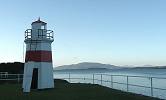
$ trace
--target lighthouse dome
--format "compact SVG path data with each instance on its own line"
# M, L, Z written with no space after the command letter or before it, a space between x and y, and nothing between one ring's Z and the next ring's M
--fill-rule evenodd
M40 20L40 18L36 21L32 22L32 24L40 23L44 25L47 24L47 23Z

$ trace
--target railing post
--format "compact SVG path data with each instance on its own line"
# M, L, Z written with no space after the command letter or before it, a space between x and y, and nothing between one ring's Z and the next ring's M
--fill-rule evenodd
M6 73L6 78L8 78L8 73Z
M101 75L101 86L102 84L102 73Z
M128 76L126 76L127 80L127 93L129 91L128 84Z
M71 82L70 79L70 72L69 75L69 82Z
M18 84L20 80L19 74L17 74Z
M113 89L113 75L111 75L111 86Z
M94 73L93 75L93 85L94 83Z
M150 85L151 89L151 96L153 96L153 81L152 77L150 77L151 87Z

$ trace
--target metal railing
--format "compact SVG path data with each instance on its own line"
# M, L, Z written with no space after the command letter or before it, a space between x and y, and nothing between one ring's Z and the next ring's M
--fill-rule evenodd
M102 74L89 74L88 78L86 75L88 74L80 74L84 76L83 77L79 77L78 74L75 78L75 76L72 76L75 74L67 73L69 74L64 74L68 76L60 77L59 78L56 76L57 74L54 74L56 79L63 79L68 81L72 83L74 82L75 84L74 80L80 80L76 82L80 83L82 79L83 80L87 82L84 83L88 83L95 84L104 85L104 83L109 83L111 89L112 87L113 89L116 84L124 85L126 88L126 89L122 91L132 92L130 90L130 86L145 88L150 89L150 96L155 97L157 96L154 96L154 90L164 90L165 92L164 91L165 95L164 93L165 96L166 94L166 88L156 87L154 85L154 81L155 83L156 79L165 80L166 83L166 78L164 77L156 77L140 76L124 75L118 75ZM23 74L0 74L0 81L15 81L19 83L22 82L23 76ZM148 79L148 85L140 84L142 85L132 83L132 82L129 81L133 79L131 78L141 78ZM120 81L122 78L123 82L117 81L115 80L119 77L121 77ZM162 98L166 99L166 97L160 97L158 98ZM61 76L61 74L58 74L59 75Z
M87 80L86 84L87 83L95 84L104 85L103 83L110 83L110 88L114 88L114 85L117 84L123 85L126 86L126 89L122 91L132 92L130 90L131 85L132 86L136 88L137 87L143 88L150 89L150 95L148 96L157 97L155 96L154 95L154 90L164 90L165 92L165 96L166 94L166 88L156 87L152 84L154 84L154 80L156 79L160 79L165 80L166 83L166 78L164 77L154 77L142 76L122 75L118 75L102 74L91 74L91 77L81 77L75 76L77 77L73 76L73 78L71 73L68 73L68 77L62 77L57 79L63 79L70 81L68 82L71 82L75 80L80 80L80 81L76 81L78 82L82 82L81 81L82 80ZM132 82L129 81L133 78L142 78L147 79L149 80L148 85L140 84L142 85L138 84L135 84ZM124 82L121 82L114 80L118 77L122 77L123 81ZM56 75L55 73L55 77L57 78ZM164 99L166 99L165 97ZM105 78L106 77L108 78Z
M23 74L6 74L2 73L4 74L0 74L0 81L14 81L18 83L22 82L23 78Z

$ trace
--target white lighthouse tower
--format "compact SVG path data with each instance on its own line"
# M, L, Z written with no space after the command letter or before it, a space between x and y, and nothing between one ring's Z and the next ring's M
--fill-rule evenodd
M52 59L51 43L54 41L53 35L53 31L51 30L47 30L47 23L44 22L40 20L40 17L37 21L33 22L32 21L31 27L33 28L25 30L25 39L24 41L26 45L26 53L24 69L23 84L23 92L30 92L30 89L39 89L54 88L53 70Z

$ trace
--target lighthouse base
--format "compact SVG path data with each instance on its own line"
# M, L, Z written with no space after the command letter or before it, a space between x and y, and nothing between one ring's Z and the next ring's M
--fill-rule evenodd
M43 89L54 88L53 70L52 63L46 62L27 62L26 64L25 62L24 69L23 84L22 89L23 87L23 92L30 92L31 87L33 89Z

